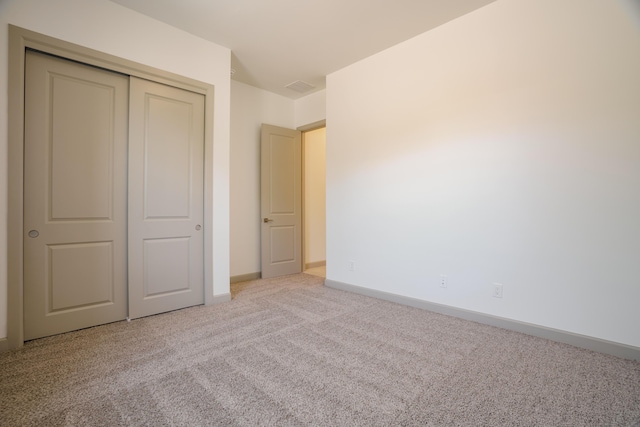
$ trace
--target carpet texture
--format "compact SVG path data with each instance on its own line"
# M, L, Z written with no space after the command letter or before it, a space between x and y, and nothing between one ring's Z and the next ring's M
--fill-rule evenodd
M232 285L232 301L221 305L191 308L127 322L120 322L29 342L21 349L0 355L0 426L42 425L97 426L201 426L309 426L636 426L640 420L640 362L621 359L517 333L324 287L322 278L303 274Z

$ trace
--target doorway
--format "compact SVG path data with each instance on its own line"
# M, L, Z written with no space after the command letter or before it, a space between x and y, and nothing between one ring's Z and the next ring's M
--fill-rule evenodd
M298 130L263 124L261 128L260 148L261 178L261 204L261 278L269 278L304 272L325 276L326 264L325 190L326 132L324 125L314 126L310 129Z
M302 270L306 273L326 278L326 126L311 130L302 133L303 192L303 258L304 265Z

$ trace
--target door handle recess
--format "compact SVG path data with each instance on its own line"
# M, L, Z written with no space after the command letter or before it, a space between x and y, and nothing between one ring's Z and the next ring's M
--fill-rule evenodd
M265 223L273 222L273 219L268 218L264 218L263 221Z

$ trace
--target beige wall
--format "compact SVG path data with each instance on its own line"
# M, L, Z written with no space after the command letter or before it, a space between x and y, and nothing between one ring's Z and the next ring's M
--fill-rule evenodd
M304 133L304 202L305 264L321 262L326 261L326 207L325 202L326 160L325 156L326 150L326 127Z
M637 0L501 0L327 76L327 279L634 346L640 347L640 285L640 33ZM492 283L503 283L503 299L492 297ZM448 274L448 288L439 287L440 274ZM355 261L355 271L348 270L350 260Z

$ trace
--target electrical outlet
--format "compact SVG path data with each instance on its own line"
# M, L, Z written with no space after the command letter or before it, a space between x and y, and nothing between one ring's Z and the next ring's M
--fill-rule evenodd
M493 297L498 298L502 298L503 296L503 285L499 283L493 283Z
M355 261L351 260L350 262L349 260L348 267L349 271L355 271L356 264Z
M447 288L448 284L448 282L447 275L443 274L441 274L440 277L440 287L443 288Z

